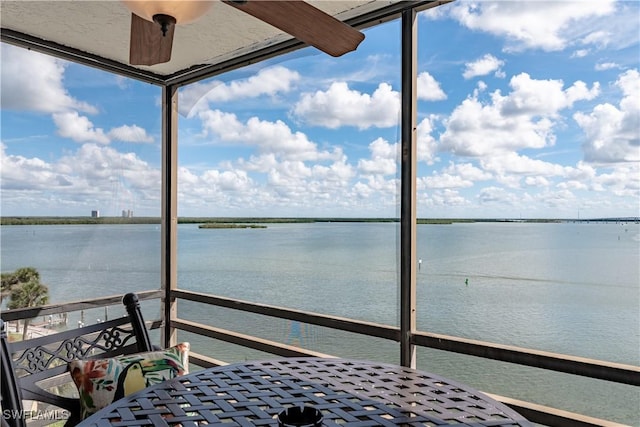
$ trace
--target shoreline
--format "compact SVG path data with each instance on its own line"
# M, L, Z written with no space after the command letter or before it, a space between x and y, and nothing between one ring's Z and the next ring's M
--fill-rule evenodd
M400 222L399 218L306 218L284 217L180 217L177 224L228 224L230 229L235 224L264 224L307 223L336 222L343 223L375 223ZM85 217L39 216L5 216L0 218L0 226L13 225L84 225L161 224L161 217L135 217L131 218L115 217ZM417 224L431 224L442 225L458 223L630 223L640 223L640 217L626 217L620 218L565 219L555 218L530 218L526 219L502 218L417 218Z

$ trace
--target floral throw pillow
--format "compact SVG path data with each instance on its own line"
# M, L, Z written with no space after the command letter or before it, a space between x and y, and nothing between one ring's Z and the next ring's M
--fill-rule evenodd
M74 382L78 388L83 419L123 397L151 385L188 373L188 363L189 343L182 343L165 350L147 352L102 359L74 360L69 363L69 369Z

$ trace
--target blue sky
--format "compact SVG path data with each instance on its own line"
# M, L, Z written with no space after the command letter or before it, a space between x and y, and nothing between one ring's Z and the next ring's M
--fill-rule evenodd
M635 1L458 1L419 14L418 217L531 218L586 218L640 215L640 3ZM398 217L399 179L398 149L400 80L399 21L371 28L357 51L336 59L309 48L180 89L179 136L179 216L303 216ZM131 209L136 216L158 216L160 211L160 88L2 44L1 215L87 215L94 209L109 217Z

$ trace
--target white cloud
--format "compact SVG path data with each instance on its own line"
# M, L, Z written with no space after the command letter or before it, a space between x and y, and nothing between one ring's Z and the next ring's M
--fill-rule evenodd
M251 188L253 184L252 180L248 176L246 172L241 170L225 171L220 172L216 170L208 170L201 176L200 183L210 190L217 191L245 191Z
M266 152L274 152L280 155L284 158L292 160L318 160L322 155L317 149L317 145L308 139L304 133L292 131L287 124L280 120L274 122L258 119L257 117L253 117L248 120L244 129L243 136L244 142L259 147L260 150Z
M492 1L474 2L466 1L456 2L449 7L432 15L437 18L447 12L467 28L488 33L505 38L507 42L506 51L521 51L527 49L541 49L547 51L556 51L565 49L568 45L579 42L585 44L602 43L602 31L599 26L606 24L604 18L615 12L615 0L604 0L600 1L588 1L528 2ZM575 34L573 24L584 22L592 25L585 25L583 32ZM598 22L598 28L593 22Z
M353 166L347 163L347 157L343 155L328 166L321 165L317 164L312 167L312 174L316 179L323 180L327 182L338 183L340 187L348 186L351 178L355 177L355 172Z
M480 162L484 170L489 171L498 175L509 175L546 176L564 176L567 172L568 167L531 158L527 156L521 155L514 153L506 153L499 156L493 156L481 159Z
M479 181L486 181L492 178L491 174L469 163L450 163L448 167L439 172L435 172L431 175L418 179L418 188L441 189L464 188L473 187Z
M360 159L358 162L358 169L364 174L396 175L399 164L399 155L400 143L390 143L382 138L377 138L368 146L371 153L370 159ZM436 161L437 141L431 134L433 131L432 121L436 119L433 117L426 117L418 124L417 131L417 161L426 163L431 165Z
M160 171L152 167L146 162L141 159L134 153L122 153L110 147L89 143L83 145L74 153L62 158L56 167L62 167L70 174L78 177L89 184L109 191L113 190L113 181L126 182L129 187L134 188L140 191L144 190L153 192L158 196L158 187L160 180Z
M461 177L456 175L444 174L439 174L437 175L424 177L420 179L421 183L419 186L423 186L430 189L447 189L458 188L471 187L474 185L472 181L466 180Z
M53 114L53 119L58 129L58 134L63 137L72 139L77 142L97 142L103 144L108 144L110 140L101 128L95 128L92 122L85 116L81 116L76 112L65 112L63 113L57 113Z
M500 187L491 186L481 189L477 197L480 204L493 204L507 206L512 206L517 204L518 198L515 194L509 192L505 189Z
M437 140L432 136L433 128L433 122L437 119L432 116L423 119L417 126L417 160L429 164L433 164L437 159L436 153L437 151Z
M493 155L528 148L538 149L553 145L556 141L553 131L554 119L560 111L572 106L576 101L593 99L599 92L599 84L595 83L590 90L585 83L578 81L564 91L562 80L533 80L526 72L512 78L510 84L512 92L504 97L498 90L492 93L490 102L482 102L477 92L459 105L445 122L446 128L440 139L440 149L464 156L480 156Z
M582 58L588 56L590 52L589 49L578 49L570 56L573 58Z
M2 189L5 200L7 199L7 192L22 190L46 189L56 184L56 171L47 163L43 160L37 157L29 158L19 155L7 155L5 144L0 144L0 162L2 174Z
M604 63L599 63L595 65L594 69L597 71L604 71L621 67L617 64L613 62L602 62Z
M314 93L304 93L292 112L304 122L310 125L321 126L334 129L344 126L353 126L363 130L372 127L384 128L397 125L400 111L400 94L388 84L382 82L373 93L369 94L350 89L346 82L333 82L327 91L318 91Z
M391 144L382 138L378 138L369 145L369 149L371 153L370 159L360 159L358 162L358 168L363 174L386 175L394 175L396 174L398 158L398 144Z
M98 209L107 215L119 215L122 209L133 209L137 213L145 210L147 215L159 215L160 192L158 187L160 180L160 170L152 167L132 153L121 153L107 146L88 143L80 146L77 151L68 154L54 162L47 162L36 157L31 158L6 154L4 144L0 144L1 152L3 207L20 210L27 207L43 214L42 209L51 210L53 203L60 215L76 215L80 212L88 213L91 209Z
M628 70L620 75L616 83L623 95L617 107L609 103L599 104L589 113L578 112L573 115L574 119L583 130L587 139L584 144L585 160L592 162L623 162L627 161L634 162L640 161L640 104L637 97L640 92L640 73L636 70Z
M465 64L465 70L462 75L466 79L470 79L474 77L487 75L495 72L498 77L504 77L504 74L500 70L504 63L505 62L490 54L485 54L483 57L471 62Z
M417 80L417 98L421 100L431 101L435 101L447 99L447 95L445 93L442 89L439 83L432 75L427 72L423 72L418 75Z
M244 127L235 114L231 113L227 113L217 109L215 110L208 110L200 112L198 116L202 123L203 131L205 136L212 134L219 136L222 141L236 141L241 138L244 131Z
M8 110L31 111L46 113L64 112L71 110L78 110L87 113L96 113L97 109L90 104L77 100L69 94L63 83L65 67L65 62L39 53L8 45L2 44L1 49L2 61L0 82L1 86L1 98L2 108Z
M575 193L566 189L559 189L557 190L547 189L536 195L535 199L537 205L542 205L557 211L573 211L579 204L579 199L575 194Z
M558 183L556 187L560 189L573 190L587 190L589 187L586 182L575 180L569 180L562 182Z
M203 128L207 134L212 134L218 136L222 142L238 142L243 144L257 147L260 153L272 153L282 159L291 160L320 160L333 159L335 154L325 151L319 151L316 144L308 139L304 133L292 131L287 124L280 120L272 122L253 117L245 123L240 122L235 114L225 113L218 110L208 110L200 113L199 116L202 121Z
M195 210L196 215L217 215L235 208L253 209L261 203L258 186L244 170L228 170L206 169L199 174L185 166L181 166L178 171L179 193L182 215L193 215Z
M470 163L452 163L443 171L446 173L458 175L464 179L475 182L478 181L484 181L492 179L492 174L488 172L477 167Z
M223 166L230 168L234 168L238 167L250 171L265 173L274 168L278 168L279 161L274 153L264 153L257 155L253 155L247 160L242 158L238 159L235 166L233 163L226 164Z
M192 84L182 89L179 94L179 105L180 113L186 116L190 116L207 108L210 103L217 103L257 97L265 95L274 96L280 93L289 92L300 78L299 73L282 66L275 66L259 70L255 75L245 79L237 80L226 83L218 80Z
M310 168L303 162L298 160L296 161L285 160L280 164L278 169L271 169L269 180L277 185L288 185L297 183L299 184L302 180L310 178L312 173Z
M469 206L471 203L456 190L445 188L447 189L438 189L431 191L424 195L418 195L418 203L425 206L426 210L433 209L440 209L444 208L448 211L453 208Z
M267 182L262 191L271 196L275 203L281 206L288 205L295 210L302 209L309 213L318 209L324 209L330 206L336 207L345 204L349 199L350 191L350 181L354 175L353 169L343 158L334 162L327 166L318 164L308 165L299 161L283 161L267 172Z
M609 44L611 37L611 33L604 31L593 31L585 36L582 40L583 43L589 45L599 45L605 47Z
M629 163L627 164L617 165L606 172L594 177L592 184L592 188L596 191L606 193L610 193L616 196L629 198L627 200L635 204L636 213L638 212L640 196L640 164L636 163Z
M328 162L309 164L299 160L281 160L272 152L250 157L249 160L239 159L235 164L227 165L234 170L242 169L247 171L265 173L270 183L282 186L285 182L290 186L309 185L317 188L323 186L328 187L335 186L344 188L355 175L354 167L347 163L347 158L338 147L333 154L333 160Z
M310 215L309 206L334 208L348 199L349 184L355 175L354 167L347 162L347 158L340 147L319 150L316 144L308 139L304 133L292 131L287 124L280 120L272 122L252 117L243 123L235 115L216 110L199 113L206 135L218 138L217 143L237 143L255 148L255 152L248 159L242 158L222 163L221 166L231 172L242 172L248 178L241 181L252 184L252 188L243 188L241 192L233 195L207 195L213 200L230 197L223 205L231 209L231 199L244 210L251 207L262 209L266 206L273 210L282 209L290 213L292 209L304 209ZM186 175L200 184L200 179L196 174ZM249 173L256 173L257 181L251 180ZM227 191L219 186L214 186L221 192ZM198 184L190 184L189 188L201 186ZM215 177L220 176L226 172L220 171ZM247 201L249 193L253 199Z
M526 186L533 187L548 187L552 184L551 183L547 178L540 176L528 176L530 177L526 177L524 181Z
M147 135L146 130L136 125L124 125L119 127L111 129L107 135L111 138L117 140L136 143L136 142L145 143L150 143L154 141L153 137Z
M64 112L60 113L54 113L52 117L57 129L57 133L61 136L80 143L95 142L102 144L109 144L111 140L117 140L132 143L152 143L155 139L146 133L146 130L136 125L124 125L119 127L113 128L107 133L101 128L96 128L92 122L85 116L80 115L76 112Z
M468 98L454 110L445 123L447 127L445 131L441 136L439 150L448 151L461 156L482 156L527 148L541 148L554 144L554 137L551 131L552 123L546 119L535 120L531 117L526 115L503 115L500 106L502 99L497 93L493 104L484 105L478 98Z
M513 77L510 82L512 90L508 97L504 98L502 104L502 112L507 115L516 114L526 114L548 116L552 116L561 110L572 106L576 101L594 99L600 92L600 86L598 82L594 83L590 90L583 81L576 81L567 89L563 91L563 82L559 80L534 80L526 73L522 73Z
M597 175L597 170L591 165L582 161L579 161L576 166L572 167L571 169L567 170L566 178L570 181L578 181L583 182L592 181Z
M545 188L554 185L558 182L572 181L577 184L591 181L595 175L595 171L591 168L582 166L574 167L544 161L512 152L499 155L488 156L480 159L479 164L484 172L493 176L496 182L512 189L520 189L524 187L536 187ZM563 188L576 188L575 184Z
M428 72L418 74L418 98L423 101L453 100L436 104L423 102L417 131L420 207L429 206L428 215L491 216L536 212L548 217L592 207L588 214L637 212L640 188L637 94L640 90L636 70L621 73L615 86L603 81L603 94L594 78L602 79L609 74L592 72L628 68L630 51L614 52L612 48L631 31L611 32L607 27L630 25L619 18L573 7L571 18L554 2L523 4L476 2L475 10L467 0L460 0L432 11L465 7L476 33L483 31L508 39L507 49L567 49L551 56L535 51L531 56L502 55L479 44L466 63L434 50L440 82ZM301 71L315 92L300 95L294 109L288 99L298 95L301 75L282 66L271 67L232 81L210 80L180 89L180 113L191 113L194 120L181 120L180 215L350 215L396 215L399 191L398 144L391 129L374 129L398 126L400 95L389 82L397 82L396 48L381 44L378 62L364 60L335 68L324 61ZM7 154L2 146L2 181L3 209L10 199L18 212L43 212L24 207L25 200L65 215L64 206L82 206L75 214L97 208L108 214L105 207L124 199L128 206L147 197L156 204L152 214L158 214L160 171L133 153L121 153L126 144L102 145L111 141L152 142L154 116L131 119L129 110L109 111L108 122L90 115L98 109L77 99L92 83L77 81L69 86L65 78L84 74L65 62L43 57L29 62L22 76L13 68L11 79L3 82L3 108L42 112L48 115L22 114L28 124L19 133L7 131ZM67 140L52 145L44 156L39 150L42 143L26 144L49 132L53 123ZM503 76L504 61L524 72L508 80L463 81L462 77ZM140 95L134 82L105 95L99 108L109 106L113 96ZM449 32L450 24L441 27L448 40L458 37L462 45L473 46L474 31ZM215 147L187 145L193 123L202 125L200 138ZM353 126L346 134L293 126L293 122L329 127ZM575 129L583 129L585 158L579 162L580 149ZM494 13L503 18L499 29L490 13L492 4L502 5ZM7 57L3 57L3 77L12 69ZM546 28L539 19L558 11ZM569 77L579 66L585 82ZM453 99L468 92L473 92L464 102ZM140 156L153 151L139 145ZM209 108L225 102L224 111ZM88 99L103 96L99 88ZM344 147L331 146L335 137ZM491 37L493 49L501 41ZM533 16L524 23L525 13ZM539 150L556 145L554 150Z
M400 180L396 178L387 179L380 175L367 175L364 181L359 181L355 184L354 188L360 198L377 198L395 206L397 197L399 190Z

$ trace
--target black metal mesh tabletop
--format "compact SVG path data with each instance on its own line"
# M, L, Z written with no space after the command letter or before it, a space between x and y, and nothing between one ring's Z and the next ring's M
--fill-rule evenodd
M87 419L81 426L193 426L206 425L229 426L277 426L276 415L289 406L311 405L323 412L324 426L418 426L463 425L472 426L532 426L529 422L513 410L481 393L466 386L429 373L387 364L339 359L305 358L289 358L274 360L236 364L202 370L150 387L118 401Z

